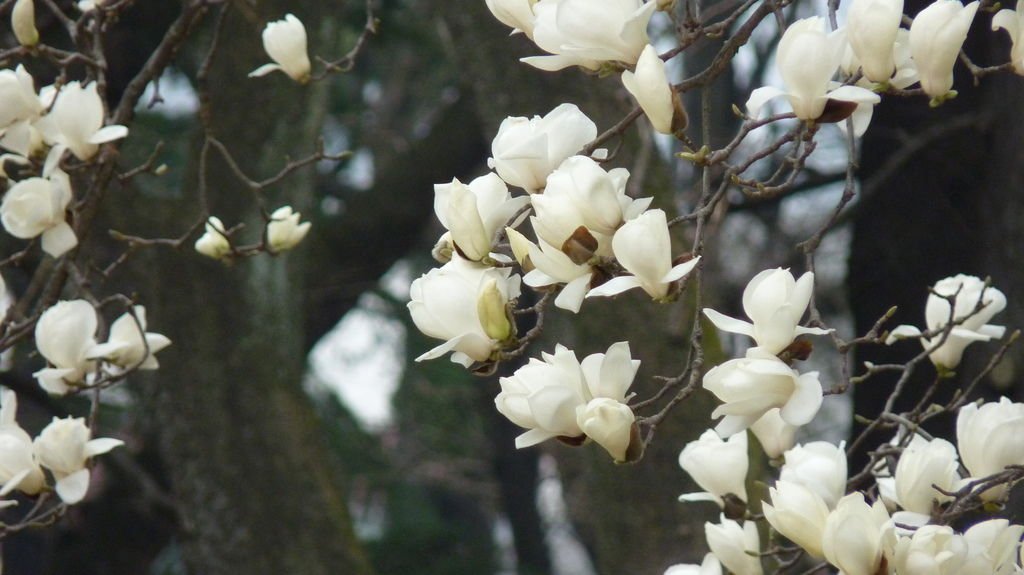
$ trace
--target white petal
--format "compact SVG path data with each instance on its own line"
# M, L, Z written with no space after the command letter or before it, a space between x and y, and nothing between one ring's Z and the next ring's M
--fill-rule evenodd
M86 443L84 453L86 458L87 458L106 453L115 448L124 445L122 440L111 438L98 438L89 441Z
M100 144L109 142L123 138L128 135L128 128L122 125L110 125L100 129L91 136L88 141L93 144Z
M283 71L283 69L277 64L272 63L268 63L261 66L249 73L247 77L261 77L266 75L272 72L280 70Z
M749 116L756 119L759 115L762 107L769 101L780 96L787 95L784 91L775 87L769 86L765 86L756 89L752 92L746 103L746 107L748 111Z
M586 297L608 297L613 296L637 287L642 287L641 282L634 276L620 276L610 280L588 292Z
M727 332L745 335L753 337L753 325L748 322L727 316L711 308L704 308L703 313L719 330Z
M57 225L46 230L42 235L42 250L55 258L59 257L76 246L78 241L70 225L66 222L62 222Z
M588 273L573 280L564 287L554 301L556 307L577 313L580 308L589 288L592 274Z
M90 481L90 473L88 469L81 469L61 479L56 482L56 490L61 499L64 503L71 504L77 503L83 499L87 493Z

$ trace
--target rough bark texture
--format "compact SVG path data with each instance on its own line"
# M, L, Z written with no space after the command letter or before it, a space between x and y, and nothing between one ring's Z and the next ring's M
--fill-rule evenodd
M321 426L301 385L305 366L301 260L301 251L278 257L260 256L226 267L187 250L148 252L136 263L149 274L136 279L145 298L152 324L173 339L174 345L161 354L162 371L137 386L144 407L143 426L156 438L183 520L179 538L188 572L205 575L229 574L360 575L371 572L352 532L340 472L326 445ZM245 78L253 64L265 61L259 34L265 21L290 10L308 24L311 48L324 54L333 52L333 20L326 6L310 1L301 3L263 2L230 11L221 39L225 43L210 72L214 129L247 173L259 179L276 171L288 153L295 157L309 150L321 126L326 96L323 85L298 86L280 74L256 80ZM196 214L198 149L194 150L185 188L172 197L146 198L148 210L134 215L131 229L153 230L171 235ZM212 212L231 223L245 221L249 238L262 229L256 202L219 159L211 161L208 180ZM304 212L309 211L314 173L307 168L268 193L268 207L290 204Z

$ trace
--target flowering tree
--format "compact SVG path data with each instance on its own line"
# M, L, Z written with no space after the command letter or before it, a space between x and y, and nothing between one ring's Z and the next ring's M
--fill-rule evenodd
M701 563L670 566L667 574L838 569L845 573L1009 573L1021 569L1017 552L1024 528L986 515L999 507L1024 472L1024 455L1014 441L1023 407L1009 400L972 404L973 394L1017 336L990 322L1008 303L1003 292L976 276L955 274L931 286L921 322L894 325L886 311L857 334L830 326L816 300L815 273L823 240L847 215L856 196L856 146L881 101L901 97L927 110L955 103L954 70L979 81L991 75L1020 73L1017 12L942 0L910 15L899 2L855 0L844 15L833 2L824 15L800 17L785 1L712 4L631 0L495 0L485 3L496 18L535 46L523 62L543 74L587 73L630 102L630 111L604 127L572 101L496 122L485 176L436 181L433 208L444 232L432 250L439 266L412 282L408 308L414 324L437 344L418 360L449 359L482 376L530 358L500 375L493 407L522 431L513 442L521 450L554 440L600 453L603 466L641 462L685 427L694 441L668 447L703 491L682 496L687 505L718 505L721 517L702 525L709 553ZM330 17L315 30L319 51L348 51L336 58L314 56L303 20L268 2L256 10L212 0L187 1L117 99L110 93L107 35L133 7L131 2L81 2L74 6L20 0L6 3L14 44L3 54L18 64L1 71L3 172L7 181L0 221L17 244L2 264L20 278L4 322L0 348L34 347L31 389L90 399L84 417L56 418L32 437L19 420L14 393L2 395L1 493L17 514L3 533L48 525L88 496L95 461L125 442L97 435L105 390L157 368L176 385L147 385L138 403L152 418L179 502L171 505L187 538L185 563L196 572L368 573L323 453L323 439L297 386L304 350L295 277L285 256L309 234L310 165L339 159L317 141L326 86L339 73L349 71L377 24L369 4L363 30L345 47L332 45ZM803 274L766 262L743 289L742 318L707 305L718 230L730 211L796 194L812 177L814 154L830 131L837 123L847 155L842 193L825 218L794 245ZM169 171L159 144L139 155L136 110L160 101L160 78L192 41L198 104L187 196L143 214L127 207L127 194ZM878 412L861 413L863 429L846 443L797 442L828 397L893 376L897 379ZM743 108L714 95L738 51L774 24L776 78L742 95ZM598 314L643 328L673 316L679 344L655 361L622 327L584 330L571 345L541 339L553 317L586 325ZM974 18L987 12L1015 45L992 65L978 65L962 47ZM691 170L687 192L647 195L656 147L679 146L673 158ZM901 361L862 362L856 354L888 345L914 349ZM709 39L721 39L676 81L673 63ZM955 444L928 431L932 419L956 417ZM973 342L995 342L987 360L961 368ZM725 110L737 119L734 133L713 135L714 116ZM831 382L802 363L823 356L830 349ZM287 491L289 505L269 508L266 496ZM950 380L962 384L948 397L940 393ZM155 326L176 317L174 332ZM751 465L750 452L773 465Z
M953 96L951 71L977 6L957 7L937 3L910 30L899 31L903 7L881 6L851 9L847 55L845 60L842 34L827 34L825 20L804 19L786 30L775 57L788 90L768 87L754 92L747 103L749 117L737 136L720 149L691 147L683 157L700 165L707 176L718 161L725 162L734 153L743 151L744 138L763 125L754 117L768 98L785 95L797 119L814 120L810 125L849 118L850 150L854 150L852 136L864 130L872 105L879 101L878 93L911 97L925 94L933 106L942 105ZM633 209L636 202L610 202L597 197L616 187L580 169L586 163L571 157L549 174L542 196L537 194L538 186L516 174L502 174L502 154L518 161L544 157L544 153L529 152L537 136L522 134L518 148L509 143L514 124L510 118L507 135L504 123L495 138L491 166L505 182L532 193L532 227L538 242L509 229L506 255L522 267L524 284L539 288L560 287L547 295L553 306L586 315L586 302L580 309L581 291L597 297L615 294L631 287L640 287L657 301L669 292L658 287L679 279L669 274L680 261L660 263L658 231L633 235L648 213L652 222L658 210ZM703 357L697 351L698 367L686 370L680 378L665 378L669 385L683 386L677 398L688 397L699 383L726 403L713 414L725 416L717 428L721 435L732 436L771 413L781 421L759 425L766 444L808 422L822 401L816 374L793 371L794 362L808 354L805 344L794 344L794 338L802 333L827 333L813 302L812 275L783 282L778 271L769 270L751 280L743 301L751 322L744 322L710 311L706 313L719 329L751 336L756 345L744 359L728 362L706 373L700 367ZM602 386L604 370L586 366L607 362L590 355L573 369L564 349L557 349L507 378L496 401L499 410L528 431L516 443L525 446L545 437L587 437L606 448L615 460L626 458L636 445L636 430L662 422L664 411L638 417L638 413L653 404L643 400L619 401L632 407L632 413L606 403L618 395L595 392L594 385ZM940 376L924 395L929 399L952 372L949 365L960 362L961 343L1002 337L1004 331L985 324L991 315L1005 306L1000 292L990 292L978 278L957 275L935 285L928 307L928 334L902 327L884 338L889 316L881 313L863 336L847 341L831 336L838 351L845 356L842 381L832 392L841 391L891 370L902 373L901 381L909 380L920 362L930 357ZM625 61L617 41L596 42L593 31L602 17L582 5L566 2L528 6L524 3L491 3L493 14L508 25L521 30L541 48L557 56L527 60L543 69L561 68L565 62L609 73L608 59L627 63L622 82L641 104L624 122L629 123L645 111L655 129L673 132L671 118L679 118L669 97L658 96L661 87L638 95L636 78L652 67L644 59L646 38L638 41ZM703 203L674 223L696 223L696 244L700 246L702 221L713 213L731 186L746 187L748 198L766 200L786 195L803 183L803 165L813 150L805 135L794 133L777 141L762 154L757 149L738 167L740 174L781 149L791 154L767 180L745 179L729 171L710 176L722 186ZM433 354L455 349L457 360L480 367L481 348L459 348L466 340L487 341L500 350L511 322L488 325L488 321L501 315L485 311L486 289L479 298L477 337L451 331L444 333L427 324L419 310L430 308L429 284L447 280L427 274L419 291L414 283L413 317L426 334L448 340L448 348L438 347ZM910 427L914 436L922 422L956 410L964 404L964 395L957 395L924 414L927 403L918 396L908 410L893 414L892 407L906 389L905 382L892 393L882 415L870 419L869 431ZM929 346L915 361L887 366L867 365L859 376L850 359L855 348L892 343L906 334L920 339ZM855 193L850 167L847 175L848 185L833 215L824 221L824 226L797 247L808 256L805 266L814 270L813 254ZM629 29L632 19L651 7L638 3L623 8L622 18L612 17L608 34L623 38L638 38ZM713 66L693 72L673 89L690 93L721 71ZM449 244L459 245L459 231L448 225L450 235L440 240L434 254L455 259L467 256ZM545 124L565 126L558 109L531 125L532 134L543 133ZM968 60L970 72L977 78L1012 68L1011 63L983 68ZM949 297L950 284L959 292L974 293L973 305ZM847 85L829 85L841 64L848 75ZM801 328L799 320L810 304L813 327ZM471 311L471 307L450 301L438 309ZM970 321L978 323L963 332L963 341L951 332ZM850 445L851 453L864 448L866 434ZM497 255L485 263L502 269L507 264ZM682 48L686 49L685 25L676 26ZM482 362L507 359L508 347ZM807 62L808 54L821 55L820 68ZM979 570L1009 568L1001 563L980 565ZM763 308L755 300L760 287L767 298ZM521 340L511 344L512 355L522 350ZM611 182L624 180L612 170L607 173ZM823 556L810 540L809 555ZM744 22L739 10L728 23ZM866 469L871 474L883 448ZM581 149L586 155L595 152L593 143ZM968 378L968 391L982 378ZM944 319L938 318L943 302L948 313ZM637 250L633 236L647 243ZM578 368L582 381L568 375ZM662 55L668 60L678 52L669 50ZM746 572L737 562L729 570ZM886 72L868 71L875 63ZM700 323L694 323L692 333L701 333ZM505 302L510 292L502 292L498 301ZM984 376L990 368L982 364L978 369ZM862 77L875 81L855 86ZM619 124L605 135L618 135ZM647 86L664 86L664 78ZM873 78L867 74L887 74L883 79ZM711 102L705 104L704 113L710 115ZM959 497L971 499L970 488ZM501 282L516 279L506 273ZM536 337L536 330L530 330L525 337ZM499 252L503 236L496 236ZM604 53L615 45L615 55ZM768 123L789 119L772 117ZM569 130L561 128L551 131L563 134ZM836 14L832 14L832 28L836 27ZM631 432L628 422L639 423ZM754 27L757 19L744 21ZM663 400L664 390L654 396ZM572 197L585 198L572 204ZM562 233L551 229L562 225ZM1014 480L1007 476L992 480ZM910 88L919 81L921 89ZM1010 17L1006 12L997 22ZM841 473L846 479L846 462ZM678 266L680 276L687 271ZM891 418L907 419L909 424Z

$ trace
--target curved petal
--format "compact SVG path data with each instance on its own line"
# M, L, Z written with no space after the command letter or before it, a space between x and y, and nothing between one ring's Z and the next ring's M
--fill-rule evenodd
M88 142L94 144L102 144L123 138L128 135L128 127L121 125L110 125L100 129L89 138Z
M756 89L752 92L745 105L751 118L758 118L762 107L769 101L775 98L786 95L786 92L778 88L770 86L766 86Z
M722 438L727 438L732 436L749 428L758 419L761 414L755 414L751 415L725 415L714 428L715 432Z
M85 445L84 452L85 457L87 458L106 453L117 447L124 445L124 441L113 438L99 438L88 441Z
M62 222L48 229L42 235L42 240L41 244L43 251L55 258L59 257L68 251L74 248L78 243L77 237L71 227L67 222Z
M587 293L591 279L592 273L588 273L573 280L564 287L555 299L555 306L570 311L577 314Z
M844 85L827 93L827 97L831 99L858 103L861 104L875 104L880 102L880 96L876 93L868 89L853 85Z
M814 418L821 406L823 399L823 394L816 371L801 375L797 380L796 388L788 401L780 410L780 417L789 424L798 426L807 424Z
M531 429L516 437L515 442L516 448L519 449L530 447L557 436L557 434L541 429Z
M696 267L700 260L700 256L672 267L669 271L661 280L662 283L668 283L676 281L682 278L691 272Z
M88 490L90 479L90 471L84 468L56 481L56 492L64 503L73 504L80 502L85 496Z
M619 276L608 281L596 288L592 289L587 293L586 297L608 297L616 295L637 287L642 287L641 282L634 276Z
M748 322L727 316L711 308L704 308L703 313L719 330L727 332L745 335L753 337L753 324Z
M709 492L696 492L679 495L678 500L681 502L713 502L721 506L723 505L722 499Z
M249 73L247 77L261 77L275 71L283 71L282 67L277 64L273 63L269 63L261 66Z
M1020 21L1016 12L1011 9L1001 9L992 19L991 27L993 31L1000 28L1005 29L1009 34L1012 40L1016 42L1020 32Z

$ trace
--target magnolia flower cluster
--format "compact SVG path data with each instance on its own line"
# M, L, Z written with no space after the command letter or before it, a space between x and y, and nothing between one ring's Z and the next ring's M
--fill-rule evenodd
M1005 327L987 323L1006 307L1006 299L1003 293L977 277L960 274L939 280L933 287L926 303L925 314L927 333L923 333L917 327L902 324L892 330L886 343L891 344L904 338L918 338L925 349L929 351L929 357L933 363L946 369L953 369L959 365L966 347L974 342L1001 338L1005 332Z
M756 117L767 101L785 95L797 118L807 121L835 122L851 117L856 135L862 134L870 121L873 105L881 101L874 89L883 90L890 86L901 90L920 82L921 89L937 103L956 94L952 93L954 65L979 5L978 0L963 6L958 0L937 0L916 15L909 30L901 28L903 16L903 0L856 0L850 5L846 25L829 33L824 18L813 17L795 21L785 31L775 53L776 66L786 89L768 86L755 89L746 103L750 115ZM1006 28L1014 40L1013 58L1018 59L1017 33L1019 18L1016 12L1005 11L993 23L994 27ZM860 79L855 85L836 82L834 78L840 69L851 79Z
M584 0L487 0L488 7L498 20L532 39L537 46L552 55L523 58L523 62L542 70L554 71L577 65L588 70L607 72L620 69L623 86L633 96L657 131L666 134L672 134L686 127L686 117L678 96L669 81L665 63L648 41L647 27L658 6L657 0L610 0L598 3Z
M445 265L414 281L409 309L418 328L427 335L446 341L418 359L432 359L452 350L453 360L468 366L475 362L486 363L499 357L501 350L515 345L515 329L509 313L519 293L520 281L533 289L557 291L554 306L577 313L587 296L610 296L639 287L658 302L673 298L677 282L697 265L699 258L673 259L667 216L662 210L648 209L652 198L634 199L625 193L629 172L621 168L607 170L591 156L577 155L581 148L596 137L597 126L573 104L562 104L543 117L525 118L511 117L503 121L492 144L491 172L466 183L457 180L435 186L434 214L446 230L432 252ZM529 218L536 241L516 229ZM217 229L208 232L212 253L216 253L213 234L224 236ZM525 275L511 273L513 257ZM503 235L511 253L501 253ZM511 188L521 188L525 194L514 195Z
M111 324L107 341L99 344L95 339L99 321L95 308L85 300L60 301L45 311L37 322L34 335L37 349L49 366L33 374L41 387L52 394L63 395L78 387L90 385L98 375L118 376L135 369L150 370L157 369L159 364L154 354L167 347L172 342L163 335L146 331L147 326L145 309L141 306L135 306Z
M627 341L611 345L606 353L591 354L579 362L574 352L559 344L553 354L542 353L542 360L532 359L511 376L500 378L501 391L495 399L496 408L512 422L529 430L516 438L516 447L521 448L531 446L551 438L559 438L569 442L577 442L589 438L603 447L617 462L630 459L630 447L636 442L633 411L626 405L628 389L632 383L640 362L632 359Z
M803 549L811 558L823 559L847 575L872 575L882 572L900 575L916 575L924 573L1010 574L1019 572L1018 549L1024 528L1002 519L979 522L960 534L949 527L931 523L958 490L1005 471L1007 467L1024 465L1024 449L1018 439L1024 431L1024 405L1004 398L1000 402L967 405L960 410L957 422L957 447L942 439L926 439L917 435L901 441L898 435L892 446L906 443L891 469L885 462L874 469L880 496L872 502L861 492L846 493L848 474L844 445L815 442L796 446L784 452L781 470L762 506L764 517L773 529ZM684 501L714 500L730 514L724 498L735 497L745 504L748 467L746 433L737 434L724 441L710 430L682 450L679 463L707 493L682 495ZM720 564L734 573L762 573L761 564L748 554L761 552L756 529L723 516L720 524L706 524L706 536L713 560L705 559L704 566ZM978 486L973 494L990 503L1006 500L1009 485L1004 482L991 487ZM666 573L682 572L684 566L696 572L697 566L678 565ZM961 465L971 476L960 476Z
M15 392L4 388L0 396L0 497L17 490L29 496L35 496L47 489L53 488L64 503L73 504L82 500L86 495L90 481L89 459L124 444L121 440L109 438L91 439L91 431L82 418L53 419L34 440L16 421L17 402ZM0 506L15 505L15 501L1 501ZM50 485L45 469L54 482Z
M752 427L767 447L777 443L779 433L792 438L792 430L810 422L820 407L823 396L817 372L800 373L779 357L800 335L829 333L819 328L803 327L799 323L809 304L813 289L813 273L807 272L797 281L788 270L777 269L760 272L747 285L743 294L743 308L751 322L735 319L709 308L704 309L704 313L721 331L741 334L753 338L757 346L748 349L744 357L730 360L708 371L703 378L703 386L724 403L715 409L711 417L723 417L715 430L724 438ZM780 445L771 450L778 454Z
M105 125L104 105L95 83L84 84L74 81L58 86L45 86L37 93L34 80L22 65L14 70L0 70L0 146L5 152L0 157L0 162L26 165L28 176L10 184L0 204L0 222L8 233L20 239L40 238L42 250L55 258L74 248L78 242L66 214L74 195L70 179L59 166L67 151L80 161L87 162L99 152L99 145L126 137L128 128L118 125ZM19 2L12 15L16 32L23 44L31 39L30 29L31 3ZM34 160L44 161L41 172L34 168ZM4 173L0 167L0 174L9 179L13 175Z

